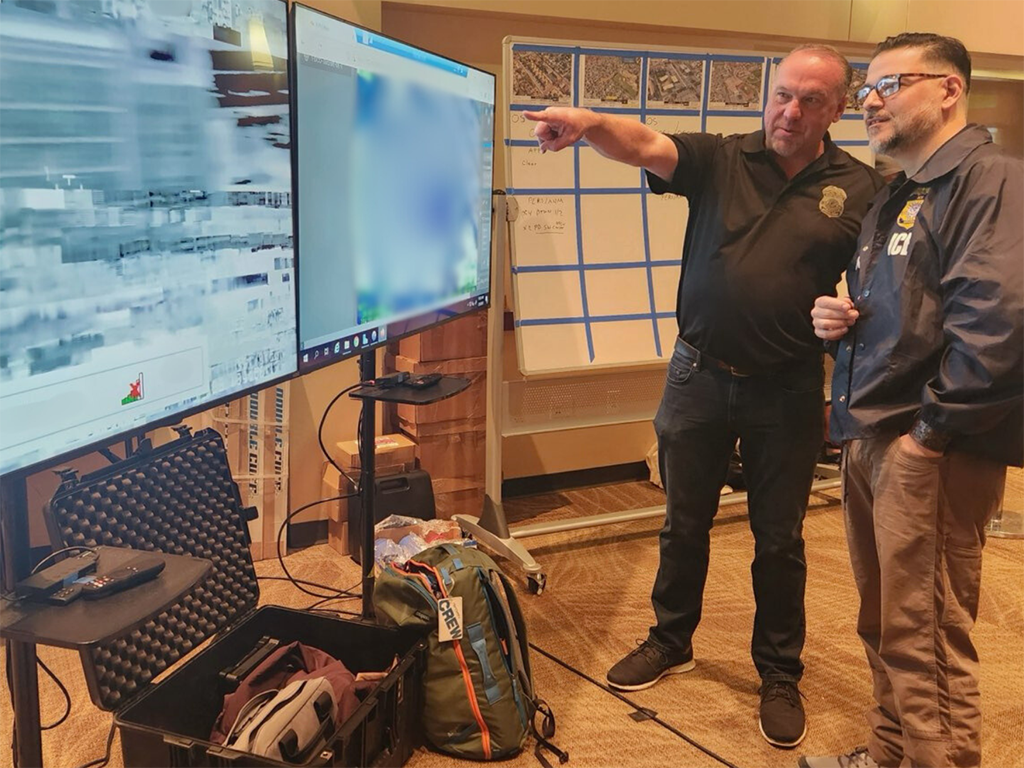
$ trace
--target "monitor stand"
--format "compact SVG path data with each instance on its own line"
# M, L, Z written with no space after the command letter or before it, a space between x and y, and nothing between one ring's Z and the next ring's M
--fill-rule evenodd
M372 386L362 387L351 392L350 397L363 401L359 445L360 462L362 469L359 486L361 490L374 488L375 470L376 402L389 402L414 405L426 405L443 400L458 394L470 386L470 380L445 376L437 384L425 389L418 389L402 386L383 388ZM363 528L361 532L362 552L362 614L365 619L374 619L373 593L374 585L375 494L371 492L360 492ZM376 378L376 351L361 353L359 360L359 371L360 381L369 381Z
M8 670L11 677L11 691L17 740L17 764L24 768L39 768L42 764L41 726L38 687L36 647L34 643L15 640L6 640L10 653ZM27 498L27 476L22 471L0 476L0 531L2 535L0 554L2 561L2 590L4 594L12 594L16 583L30 574L29 512Z

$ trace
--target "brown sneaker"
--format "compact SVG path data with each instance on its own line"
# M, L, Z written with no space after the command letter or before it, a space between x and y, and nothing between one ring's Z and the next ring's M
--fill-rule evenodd
M781 748L793 748L800 744L806 735L806 718L798 686L794 681L765 681L760 688L761 701L759 722L761 733L768 743Z
M611 668L606 677L609 686L615 689L625 691L636 691L648 688L657 683L663 676L691 671L695 666L691 649L686 652L677 652L667 651L649 641L643 641L630 653Z

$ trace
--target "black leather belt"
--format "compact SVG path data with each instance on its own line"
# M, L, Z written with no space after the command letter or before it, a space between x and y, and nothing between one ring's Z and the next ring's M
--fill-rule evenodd
M697 349L680 338L677 338L677 344L681 345L692 361L694 366L697 370L701 370L709 368L714 368L728 373L734 376L744 378L753 376L754 374L742 371L727 363L705 353Z

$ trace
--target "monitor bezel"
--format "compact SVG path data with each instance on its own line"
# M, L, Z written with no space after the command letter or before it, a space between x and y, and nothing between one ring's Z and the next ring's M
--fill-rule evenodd
M60 464L80 459L103 448L107 448L164 427L172 427L193 416L224 404L250 395L258 391L275 387L300 375L297 355L294 371L210 400L175 413L154 419L83 445L3 472L1 476L5 478L24 477L41 472ZM290 159L292 174L292 190L293 256L294 284L293 297L295 308L296 330L296 350L298 350L297 243L297 224L295 190L294 138L291 138ZM288 0L273 0L285 8L285 26L288 45L287 77L289 90L289 119L290 129L294 128L294 118L291 114L295 103L291 93L293 70L291 56L293 34L291 29L293 17Z
M297 376L313 373L378 350L388 344L434 329L484 310L492 309L491 299L495 268L493 199L494 189L494 158L498 155L495 143L497 132L497 75L463 61L325 12L300 2L292 2L290 11L289 40L291 131L294 237L293 241L296 267L296 282ZM297 123L299 114L297 88L298 67L290 65L297 60L297 28L295 16L300 8L317 14L327 19L378 35L382 38L408 46L463 66L490 77L496 117L492 122L491 143L492 150L491 179L492 216L490 224L491 232L488 252L489 266L489 284L486 291L488 298L486 305L459 312L438 321L428 323L418 328L353 349L349 354L340 353L335 357L316 363L302 363L301 303L302 281L299 271L301 252L299 220L300 201L298 191L299 181L298 138ZM409 319L414 320L422 314Z

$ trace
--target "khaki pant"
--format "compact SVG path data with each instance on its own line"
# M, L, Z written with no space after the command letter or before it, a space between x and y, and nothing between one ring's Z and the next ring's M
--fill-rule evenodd
M981 718L977 653L970 639L978 608L984 526L1001 505L1006 467L988 460L955 452L934 460L915 456L899 448L898 435L870 439L852 441L847 445L844 474L844 507L853 570L861 600L857 626L873 674L875 706L868 717L872 733L868 745L871 756L882 767L909 765L927 768L978 766L981 760Z

